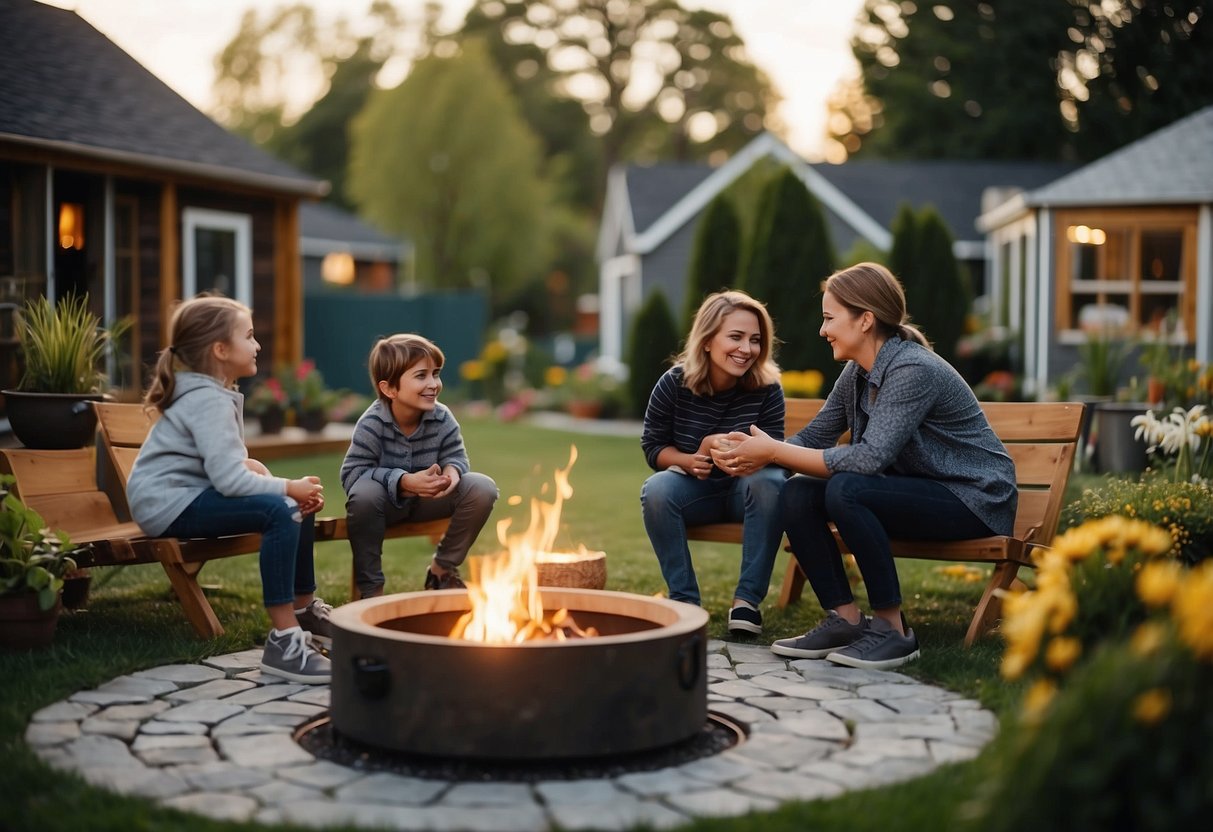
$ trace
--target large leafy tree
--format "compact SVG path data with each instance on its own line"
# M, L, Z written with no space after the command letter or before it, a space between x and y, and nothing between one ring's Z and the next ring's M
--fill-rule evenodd
M418 247L417 275L429 285L460 287L487 285L496 301L515 292L546 265L551 250L550 189L541 175L542 154L539 141L518 114L518 107L480 43L472 41L451 57L430 56L418 62L403 83L394 89L374 93L352 128L349 189L364 215L388 230L409 236Z
M1094 158L1213 101L1213 45L1206 2L1151 0L1093 3L1082 0L1021 0L1014 4L944 2L920 4L867 0L851 45L862 70L859 84L841 87L832 102L831 134L846 153L891 158Z
M510 67L511 84L539 83L562 99L577 102L587 117L590 130L601 139L601 167L595 171L578 170L600 184L612 163L640 155L667 158L705 158L717 151L733 151L763 130L766 118L777 99L768 80L746 57L743 42L727 16L704 10L687 10L674 0L532 0L525 2L478 0L464 26L470 31L488 26L497 27L505 45L494 53ZM547 137L547 129L533 122L533 126Z
M823 209L792 170L786 169L767 184L758 207L758 217L745 273L745 289L756 298L765 302L775 323L777 337L783 341L778 357L781 366L793 370L816 369L822 372L827 390L838 375L839 369L826 342L818 335L821 317L819 284L834 271L835 258Z

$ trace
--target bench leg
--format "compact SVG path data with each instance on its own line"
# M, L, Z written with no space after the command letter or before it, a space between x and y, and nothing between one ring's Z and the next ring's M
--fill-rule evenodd
M164 569L189 621L201 638L213 638L223 634L224 630L197 581L197 572L201 565L184 562L176 540L162 540L156 542L154 550L157 559Z
M782 608L799 601L802 594L806 578L794 556L790 556L781 588L777 606Z
M964 641L966 647L970 646L979 638L991 629L1001 616L1001 600L998 591L1009 589L1016 581L1021 564L1011 561L1001 561L995 565L990 579L977 606Z

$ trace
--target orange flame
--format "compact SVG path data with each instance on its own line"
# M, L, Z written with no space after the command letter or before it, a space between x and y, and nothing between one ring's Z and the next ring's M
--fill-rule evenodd
M564 560L584 556L585 548L581 546L581 553L554 553L553 546L559 530L563 503L574 494L569 482L569 474L577 458L577 448L572 446L568 465L554 472L555 494L552 503L543 503L537 498L532 498L529 525L525 531L514 535L507 534L512 521L506 518L497 524L498 538L506 550L494 556L470 558L470 576L467 585L471 609L459 619L450 634L451 638L494 644L511 644L539 638L563 640L571 635L579 636L594 635L594 631L581 631L563 608L547 617L539 589L537 564L541 560Z

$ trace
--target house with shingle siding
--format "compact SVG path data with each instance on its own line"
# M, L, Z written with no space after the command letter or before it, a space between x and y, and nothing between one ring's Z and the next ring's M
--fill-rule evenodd
M994 321L1021 339L1026 375L1035 390L1044 391L1077 362L1077 349L1091 331L1104 331L1127 341L1168 331L1174 343L1202 362L1213 361L1213 107L1206 107L1044 186L1005 195L982 214L977 225L986 235Z
M130 315L136 323L113 381L132 393L140 388L145 366L164 345L173 303L205 290L218 290L253 307L264 366L298 361L302 354L302 301L299 210L301 200L320 198L328 184L303 174L222 128L159 80L76 13L29 0L0 0L0 302L14 303L44 294L54 300L72 292L88 292L93 309L107 322ZM14 385L15 359L10 341L0 359L0 385Z

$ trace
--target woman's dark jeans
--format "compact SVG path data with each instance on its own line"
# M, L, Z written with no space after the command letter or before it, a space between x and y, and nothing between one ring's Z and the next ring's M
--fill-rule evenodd
M294 602L295 596L313 593L316 587L313 561L314 515L302 515L297 501L284 495L256 495L227 498L211 487L199 495L173 522L165 532L166 536L189 538L212 538L230 535L253 533L261 533L260 564L264 606L268 607Z
M890 538L910 540L958 540L985 537L995 534L945 486L934 480L913 477L840 473L824 479L797 474L786 481L781 494L782 517L791 548L824 609L834 609L854 600L836 540L828 525L832 521L855 558L866 586L871 607L877 610L899 606L902 600L898 578L890 546Z

